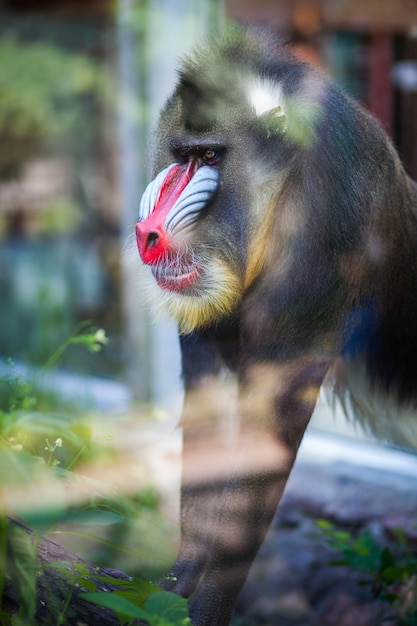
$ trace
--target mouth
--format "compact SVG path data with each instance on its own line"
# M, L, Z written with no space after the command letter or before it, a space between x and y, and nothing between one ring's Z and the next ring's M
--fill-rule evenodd
M200 267L195 265L193 266L164 266L159 264L151 268L152 273L159 287L164 290L181 293L187 291L192 287L193 287L200 273Z

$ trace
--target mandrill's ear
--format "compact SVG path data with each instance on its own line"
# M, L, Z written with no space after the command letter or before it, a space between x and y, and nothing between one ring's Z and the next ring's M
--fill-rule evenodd
M249 84L248 93L248 97L250 104L253 108L256 115L259 120L266 129L268 134L284 134L288 126L288 120L285 108L284 99L282 89L279 83L275 83L267 79L258 78Z

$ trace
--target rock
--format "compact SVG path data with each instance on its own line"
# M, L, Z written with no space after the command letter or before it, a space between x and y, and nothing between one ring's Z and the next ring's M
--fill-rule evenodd
M297 463L294 469L285 494L266 539L253 566L239 603L234 624L240 626L369 626L382 623L386 626L395 626L395 621L387 621L391 609L390 604L373 599L371 585L361 584L368 576L349 567L332 566L329 562L341 556L329 544L316 521L323 519L331 521L336 528L356 535L367 531L381 546L392 545L395 527L403 528L408 541L417 542L417 484L377 469L352 467L347 464L331 468L307 463Z

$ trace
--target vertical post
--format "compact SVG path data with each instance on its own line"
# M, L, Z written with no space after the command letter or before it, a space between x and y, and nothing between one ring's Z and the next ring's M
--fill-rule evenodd
M177 78L176 70L179 60L199 41L204 37L213 25L212 21L218 13L219 0L195 0L191 2L184 0L150 0L149 5L148 25L146 32L146 45L149 61L148 65L147 98L151 117L149 121L149 145L159 111L172 91ZM182 401L180 374L180 357L176 326L174 322L165 315L161 315L150 325L150 339L152 346L150 361L151 379L151 394L153 402L171 412L179 412Z
M119 0L117 33L119 92L120 187L122 210L122 228L123 240L132 241L132 253L122 256L123 303L125 315L125 335L127 378L136 398L179 412L181 402L180 363L179 349L175 322L162 315L155 319L146 300L146 269L142 267L135 250L132 237L141 195L151 176L152 155L151 151L152 137L159 111L175 84L178 61L195 43L211 29L220 14L218 8L223 0L149 0L143 4L140 17L135 7L135 0ZM137 75L137 51L131 29L140 25L143 39L140 53L141 77L139 82ZM144 118L139 125L131 114L132 109L144 111ZM132 106L141 99L142 107Z
M138 205L145 175L142 159L142 148L140 138L140 128L135 115L140 108L138 104L143 86L138 84L135 61L135 47L133 35L133 0L119 0L117 15L117 64L118 94L118 147L119 181L121 212L121 245L122 249L121 262L122 269L121 274L122 283L121 287L124 328L123 335L127 382L135 397L143 402L149 400L150 392L150 374L148 365L149 345L149 315L143 294L144 272L135 249L133 237Z

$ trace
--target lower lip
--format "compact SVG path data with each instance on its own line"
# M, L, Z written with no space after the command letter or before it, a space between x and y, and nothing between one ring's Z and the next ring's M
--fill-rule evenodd
M154 277L156 280L159 287L167 291L179 292L180 293L188 290L196 281L200 273L200 269L196 267L189 273L177 276L164 276L160 274Z

